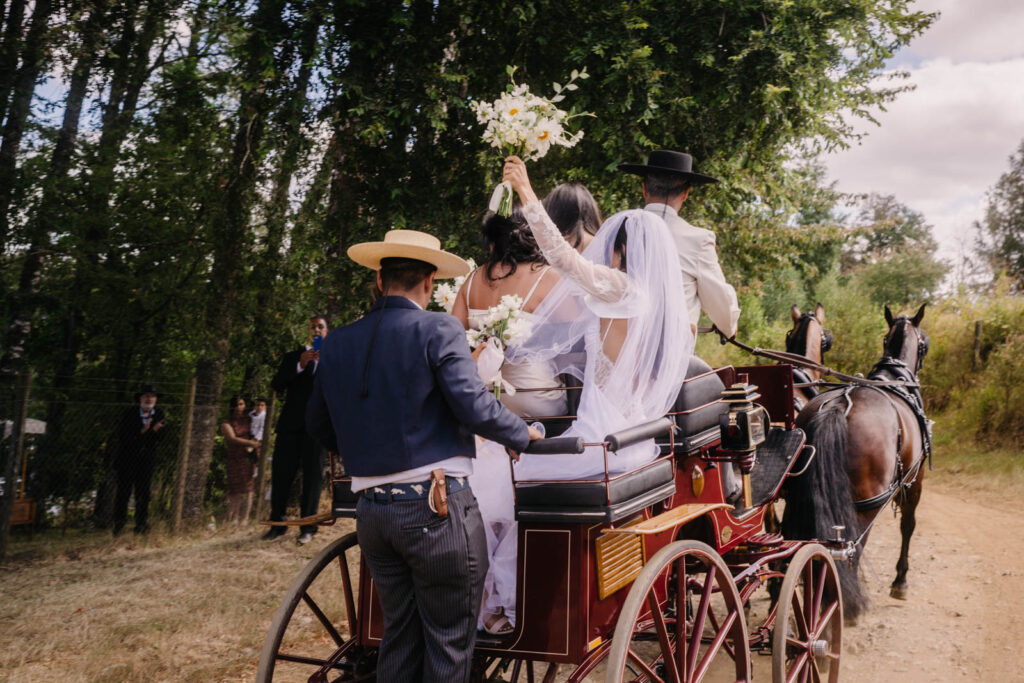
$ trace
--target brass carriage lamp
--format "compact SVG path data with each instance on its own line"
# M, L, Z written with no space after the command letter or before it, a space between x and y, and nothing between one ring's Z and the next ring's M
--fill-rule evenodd
M766 431L767 413L763 407L754 403L760 396L755 385L740 382L723 391L721 400L729 406L728 412L720 416L721 449L741 454L736 460L743 478L743 488L744 504L746 508L752 507L750 476L756 457L756 447L766 440Z

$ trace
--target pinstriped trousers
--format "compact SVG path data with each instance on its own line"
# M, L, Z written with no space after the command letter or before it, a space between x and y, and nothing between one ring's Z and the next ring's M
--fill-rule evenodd
M378 657L377 680L385 683L413 681L455 683L465 683L469 680L484 579L488 566L485 532L476 499L469 487L449 495L449 515L441 518L430 510L426 500L380 502L361 496L357 503L357 532L360 549L368 565L380 597L384 624L384 632Z

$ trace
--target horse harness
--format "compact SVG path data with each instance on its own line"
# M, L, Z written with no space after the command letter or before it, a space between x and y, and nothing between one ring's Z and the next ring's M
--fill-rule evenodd
M861 384L849 384L837 390L836 395L828 398L823 402L822 407L842 397L848 403L844 414L848 416L853 404L850 394L858 385L881 393L896 411L893 395L901 399L917 419L922 437L922 455L904 476L901 453L903 443L902 429L897 418L896 470L893 480L887 489L874 497L853 502L855 509L859 512L867 512L883 506L898 495L902 495L915 481L923 463L926 458L931 469L931 422L925 415L922 397L913 372L903 361L885 355L872 369L868 376L870 380L882 381L895 379L893 383L865 385Z

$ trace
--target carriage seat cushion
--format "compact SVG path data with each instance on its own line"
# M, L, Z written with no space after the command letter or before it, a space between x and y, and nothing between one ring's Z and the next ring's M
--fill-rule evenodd
M713 427L718 427L720 415L728 411L728 406L720 402L722 392L725 388L724 383L708 364L699 358L691 357L685 381L672 410L681 413L675 417L680 436L695 435Z
M672 495L675 489L673 465L670 459L665 459L623 475L609 482L607 490L604 481L580 481L533 484L517 484L517 518L521 520L548 521L589 521L593 520L614 521Z

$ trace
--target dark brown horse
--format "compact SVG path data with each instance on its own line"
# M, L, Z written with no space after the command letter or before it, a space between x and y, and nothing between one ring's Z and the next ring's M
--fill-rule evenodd
M813 312L802 313L795 304L790 311L793 327L786 335L785 350L790 353L804 356L819 365L823 364L825 353L831 348L833 341L833 334L824 328L825 312L823 305L819 301ZM799 384L808 384L821 379L823 372L814 368L794 367L794 380ZM813 386L798 387L794 393L796 408L798 412L820 392Z
M834 538L833 526L844 526L844 538L858 542L851 560L839 564L846 617L854 622L867 606L859 581L859 558L873 520L891 500L900 507L902 543L890 596L906 599L909 543L915 527L915 515L922 489L923 461L930 453L930 431L924 415L916 377L928 347L928 337L920 327L925 308L923 304L914 316L894 317L887 306L884 315L889 328L883 343L883 356L867 377L877 385L854 384L824 392L813 399L799 414L796 424L806 430L809 442L816 448L816 456L803 474L788 481L782 533L789 539Z

